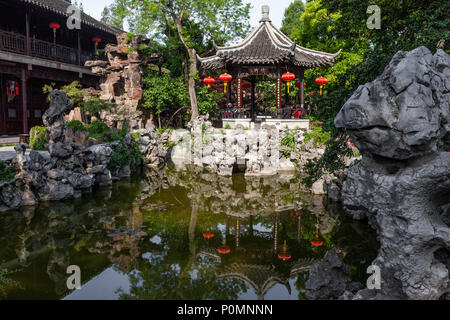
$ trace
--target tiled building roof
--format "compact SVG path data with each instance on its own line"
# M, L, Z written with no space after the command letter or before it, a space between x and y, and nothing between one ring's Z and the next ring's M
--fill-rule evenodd
M20 0L23 2L34 5L53 12L68 17L67 10L68 6L71 5L69 1L61 0ZM82 23L112 34L115 35L125 32L115 27L111 26L99 21L88 15L83 12L81 14L81 19Z
M333 54L327 53L306 48L299 46L285 35L272 24L268 16L268 8L263 8L263 17L257 27L239 44L227 47L220 47L215 45L216 55L205 58L199 58L202 68L209 69L215 69L224 68L228 65L270 65L286 63L307 69L322 66L332 66L334 63L334 59L340 52Z

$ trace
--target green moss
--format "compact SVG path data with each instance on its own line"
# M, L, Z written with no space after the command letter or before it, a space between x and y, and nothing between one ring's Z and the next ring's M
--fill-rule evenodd
M37 150L37 151L41 150L45 150L46 136L45 130L46 132L46 130L44 126L34 126L30 131L30 148L33 150Z
M228 122L225 126L225 129L231 129L231 126Z

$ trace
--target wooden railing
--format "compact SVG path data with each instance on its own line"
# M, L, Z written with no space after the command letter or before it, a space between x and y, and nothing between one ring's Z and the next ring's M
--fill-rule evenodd
M81 62L78 61L78 50L76 49L44 41L38 39L30 38L30 44L29 55L27 52L26 37L20 34L0 30L0 51L4 51L37 57L70 64L79 65L84 65L85 61L94 59L94 55L92 53L84 51L81 52Z

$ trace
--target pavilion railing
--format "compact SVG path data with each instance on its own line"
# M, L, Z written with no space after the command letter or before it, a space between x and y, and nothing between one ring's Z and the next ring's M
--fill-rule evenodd
M278 108L280 109L272 108L268 108L263 111L265 112L255 112L255 118L262 117L278 119L303 119L308 114L307 110L298 106L287 106L289 107ZM251 110L247 108L230 107L222 110L220 114L222 119L241 119L245 118L250 119L251 117Z
M70 64L79 65L78 56L78 50L74 48L68 47L32 38L30 40L30 49L29 51L31 56ZM20 34L10 32L2 30L0 30L0 51L3 51L27 55L26 37ZM84 65L85 61L93 59L94 55L90 52L82 51L80 64Z

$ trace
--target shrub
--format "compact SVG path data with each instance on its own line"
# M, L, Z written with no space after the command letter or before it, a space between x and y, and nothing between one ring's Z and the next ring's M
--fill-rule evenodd
M44 126L34 126L30 131L30 148L33 150L45 150L46 136L45 130L46 132L46 130Z
M137 160L141 157L141 154L137 145L136 142L132 148L122 145L116 147L108 165L108 169L110 170L114 170L120 168Z
M0 182L8 182L12 180L14 178L15 174L11 168L7 166L7 165L4 161L0 161Z
M110 134L111 130L107 125L107 124L99 120L95 120L90 124L88 126L88 130L91 138L98 139L102 139L104 135L109 134Z
M73 129L75 133L76 132L83 131L87 131L87 129L83 123L81 121L77 120L73 120L68 122L67 123L67 127L69 127Z
M231 126L228 122L225 126L225 129L231 129Z
M324 131L322 127L318 126L313 128L312 131L306 133L305 136L305 144L309 143L313 138L314 141L314 147L318 146L323 145L331 139L331 132L327 131Z

